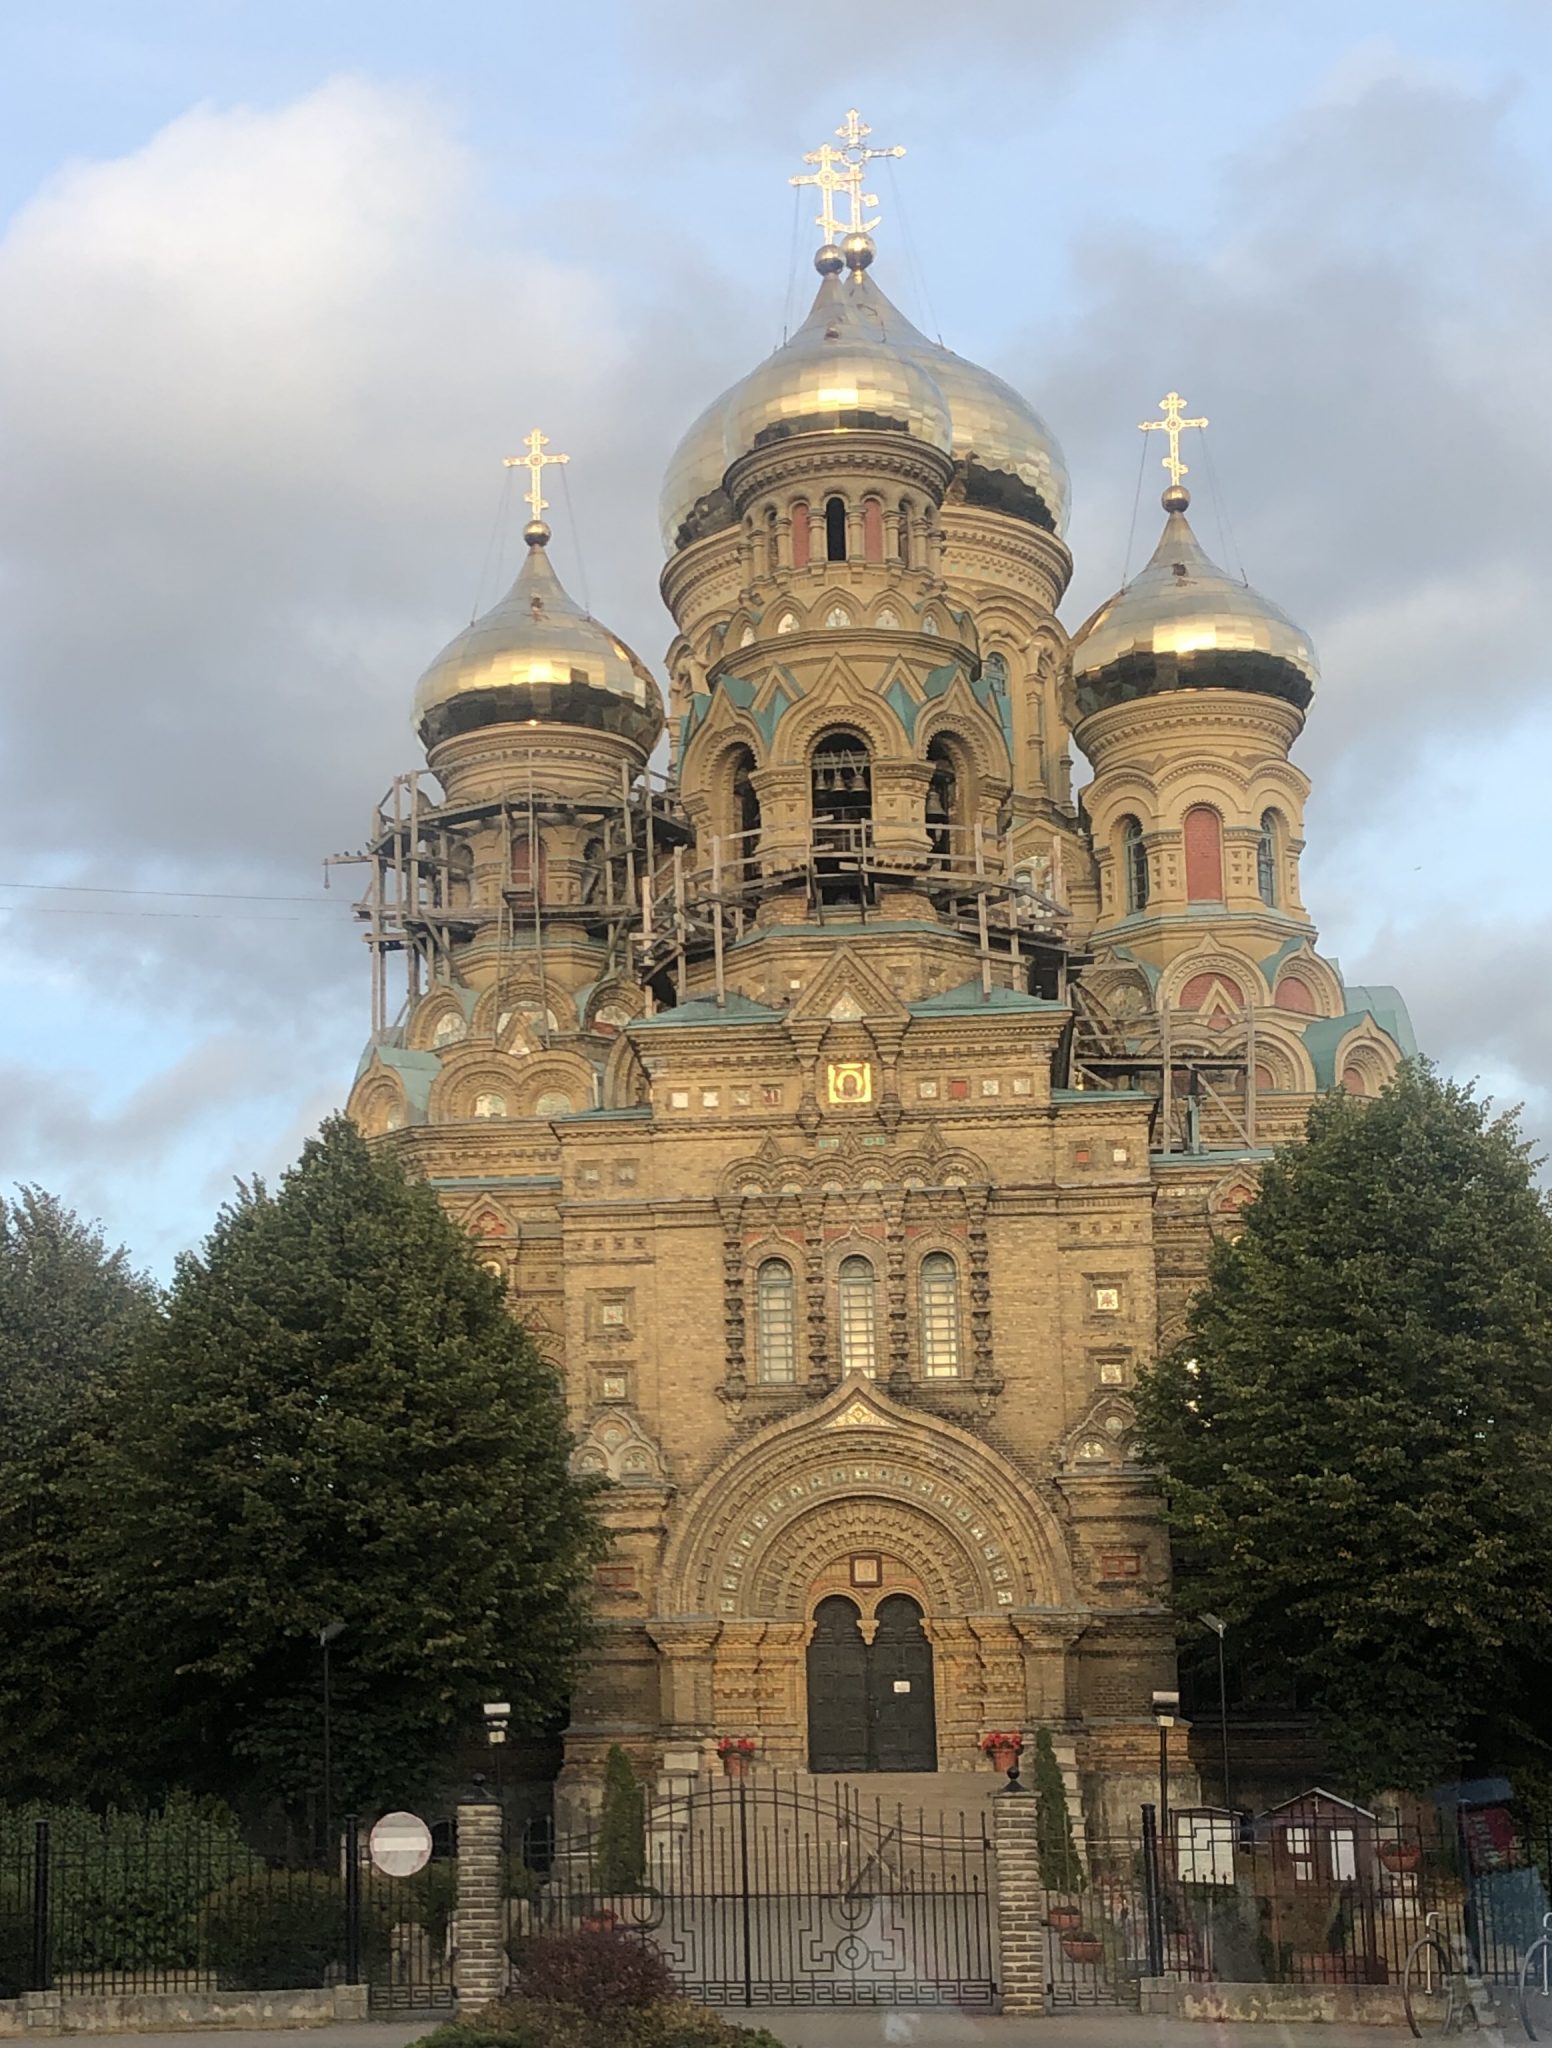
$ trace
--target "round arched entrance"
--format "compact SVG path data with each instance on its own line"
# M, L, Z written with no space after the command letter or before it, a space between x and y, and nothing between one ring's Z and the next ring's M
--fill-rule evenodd
M845 1595L828 1595L816 1605L807 1657L808 1759L813 1772L882 1771L935 1771L937 1764L933 1655L919 1604L907 1594L890 1594L879 1601L874 1614L865 1621L858 1603Z

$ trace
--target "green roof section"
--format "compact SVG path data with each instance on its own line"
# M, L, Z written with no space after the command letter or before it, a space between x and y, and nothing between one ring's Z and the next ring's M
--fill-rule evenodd
M440 1068L440 1057L433 1051L409 1050L398 1044L379 1042L367 1045L354 1078L359 1080L376 1061L398 1075L411 1107L423 1114L428 1106L430 1090Z
M1377 1024L1393 1038L1407 1058L1417 1057L1419 1049L1414 1030L1405 1001L1398 989L1389 985L1351 985L1344 990L1351 1009L1371 1015Z
M633 1035L645 1031L680 1028L781 1022L785 1013L731 992L721 1006L712 997L696 998L653 1015L635 1018L625 1029Z
M1070 1005L1053 999L1039 998L999 986L985 992L978 978L907 1006L912 1016L926 1018L949 1015L1026 1013L1033 1014L1065 1013Z

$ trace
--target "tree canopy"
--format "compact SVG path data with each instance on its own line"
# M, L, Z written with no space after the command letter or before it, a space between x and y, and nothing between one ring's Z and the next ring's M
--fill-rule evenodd
M1288 1672L1319 1715L1333 1763L1353 1788L1427 1787L1475 1761L1500 1767L1546 1755L1552 1715L1552 1227L1518 1123L1420 1063L1406 1066L1375 1102L1330 1095L1313 1105L1304 1140L1277 1152L1235 1238L1217 1243L1183 1343L1145 1378L1138 1397L1143 1436L1168 1488L1181 1605L1224 1615L1241 1659Z
M12 1202L0 1197L0 1780L13 1797L42 1796L79 1786L91 1710L87 1669L95 1633L78 1540L91 1500L82 1475L108 1400L155 1309L155 1289L131 1268L124 1249L109 1250L99 1230L37 1187L23 1187Z
M335 1116L272 1192L247 1186L223 1212L202 1251L181 1260L166 1308L125 1378L96 1480L115 1503L111 1538L97 1564L137 1725L163 1732L149 1767L201 1790L275 1799L294 1810L318 1791L321 1766L320 1629L344 1622L332 1649L335 1808L406 1798L434 1773L454 1732L476 1724L482 1698L510 1696L516 1729L538 1731L562 1709L586 1626L586 1587L601 1544L585 1486L571 1476L561 1387L431 1191Z

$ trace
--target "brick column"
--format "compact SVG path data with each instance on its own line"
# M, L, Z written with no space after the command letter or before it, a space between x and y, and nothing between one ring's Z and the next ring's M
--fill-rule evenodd
M1001 2008L1004 2015L1028 2015L1044 2013L1047 1969L1044 1894L1039 1877L1037 1834L1037 1798L1031 1791L1004 1791L992 1796L993 1829L996 1869Z
M458 2012L466 2016L505 1994L508 1980L507 1919L503 1887L504 1829L501 1807L480 1786L456 1811L457 1843L457 1893L454 1980Z

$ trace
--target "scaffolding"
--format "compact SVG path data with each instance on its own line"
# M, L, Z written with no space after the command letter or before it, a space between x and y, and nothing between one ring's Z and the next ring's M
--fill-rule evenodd
M403 1002L408 1008L434 985L457 983L456 952L481 938L494 942L504 976L508 959L531 958L542 986L546 931L560 925L602 944L605 955L599 978L636 972L635 935L645 888L665 859L677 859L689 835L682 813L661 776L632 776L622 768L617 799L563 797L533 790L458 802L441 801L426 770L397 775L375 811L366 843L360 850L328 856L325 867L367 866L367 885L353 907L371 960L371 1035L380 1040L392 1027L390 978L396 956L404 963ZM575 834L588 850L562 882L548 875L545 849L557 827ZM472 848L481 838L496 844L501 887L476 901Z
M669 859L643 876L638 960L643 981L665 978L681 997L691 968L710 962L714 1001L726 1000L726 954L756 926L763 906L778 895L802 894L804 917L820 924L867 925L885 892L910 890L923 897L942 927L974 940L984 994L990 994L1001 962L1003 982L1060 998L1066 988L1069 912L1063 900L1060 860L1016 859L1010 834L995 834L981 826L936 826L922 851L882 845L871 819L816 818L778 845L764 829L711 835L693 849L676 844Z
M1068 1039L1067 1084L1077 1089L1138 1091L1156 1097L1150 1121L1152 1149L1159 1154L1192 1156L1258 1148L1256 1014L1253 1004L1223 1015L1216 1028L1205 1028L1197 1014L1172 1012L1166 1004L1137 1016L1117 1017L1079 975L1071 986L1073 1017Z

